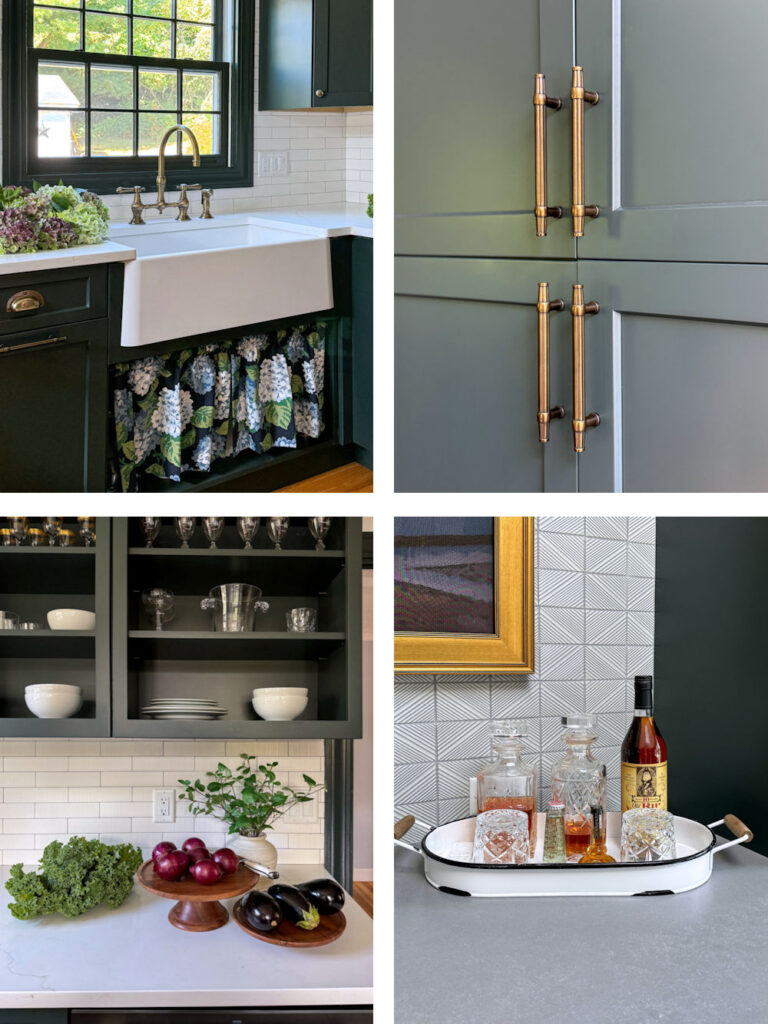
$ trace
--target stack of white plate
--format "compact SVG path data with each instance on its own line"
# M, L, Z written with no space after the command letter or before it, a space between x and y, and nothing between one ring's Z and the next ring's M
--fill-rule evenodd
M228 714L228 709L221 706L217 701L191 698L155 698L149 704L141 708L141 714L154 719L169 720L185 720L218 719Z

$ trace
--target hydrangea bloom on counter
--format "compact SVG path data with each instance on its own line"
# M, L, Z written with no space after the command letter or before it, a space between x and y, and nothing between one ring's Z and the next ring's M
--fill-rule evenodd
M61 184L53 186L35 185L34 191L25 187L0 187L0 254L29 253L67 248L78 245L97 244L106 238L109 219L108 209L97 194Z

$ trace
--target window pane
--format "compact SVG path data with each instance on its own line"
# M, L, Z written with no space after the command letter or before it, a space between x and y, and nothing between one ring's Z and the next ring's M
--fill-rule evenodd
M133 115L129 113L119 113L94 111L91 115L91 152L92 156L112 157L133 155Z
M135 18L133 24L133 53L138 56L165 57L172 57L171 26L170 22L153 19Z
M65 50L71 50L80 49L80 15L77 11L46 10L42 8L35 8L34 15L34 47L39 48L47 48Z
M38 156L45 158L53 157L59 158L82 157L86 155L86 140L85 115L83 111L49 110L38 112Z
M133 5L133 10L134 14L170 18L172 15L172 4L171 0L134 0Z
M159 110L177 110L177 73L173 71L161 71L142 69L139 73L139 105L140 109Z
M109 14L86 14L86 32L85 49L93 52L127 54L127 18Z
M200 72L185 72L183 76L183 109L189 111L211 111L220 109L220 94L219 85L220 77L218 73Z
M213 34L211 27L179 23L177 27L176 56L180 59L202 60L207 61L212 59Z
M78 8L82 6L82 0L36 0L36 4L44 6L49 5L53 5L61 7Z
M192 113L184 115L184 122L194 133L198 141L201 155L211 155L220 153L219 125L220 121L219 115ZM192 155L192 146L187 137L183 136L182 151L184 155Z
M177 18L187 21L204 22L213 22L213 0L177 0Z
M141 113L139 117L139 155L157 155L162 137L165 131L175 125L177 117L173 114ZM177 132L168 141L165 152L169 156L177 155Z
M85 103L85 65L45 62L38 64L38 104L43 107L57 107L70 108L83 107Z
M121 13L126 13L128 10L128 0L86 0L85 5L86 9L92 9L102 11Z
M125 67L91 65L91 106L98 108L133 108L134 104L133 89L133 69Z

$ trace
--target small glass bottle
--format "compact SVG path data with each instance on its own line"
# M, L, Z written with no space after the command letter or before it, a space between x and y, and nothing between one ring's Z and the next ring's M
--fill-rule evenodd
M497 809L515 809L524 811L528 814L531 857L533 859L536 843L536 815L537 807L536 770L521 759L527 733L527 723L523 721L500 721L491 723L490 735L495 756L494 760L480 771L477 778L477 813Z
M551 798L565 805L564 818L567 860L577 863L589 846L592 830L592 806L599 804L602 809L604 822L606 791L606 768L594 758L590 746L597 738L596 717L588 715L562 717L562 724L566 727L561 737L567 746L567 755L551 770Z
M592 815L592 836L590 844L586 852L580 859L579 863L583 864L594 863L615 863L615 859L607 851L606 844L603 809L599 803L591 807Z
M561 802L550 801L547 808L546 815L544 840L543 863L562 863L566 861L565 833L564 828L564 806Z

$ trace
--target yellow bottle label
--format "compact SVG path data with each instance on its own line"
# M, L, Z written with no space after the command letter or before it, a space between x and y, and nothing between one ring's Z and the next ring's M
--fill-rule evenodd
M622 812L634 808L648 808L667 809L667 762L656 764L635 764L622 762L621 775Z

